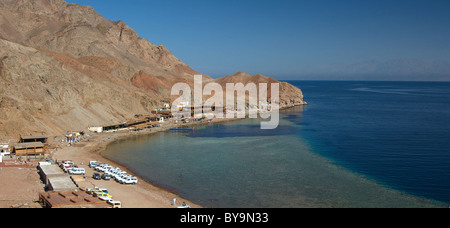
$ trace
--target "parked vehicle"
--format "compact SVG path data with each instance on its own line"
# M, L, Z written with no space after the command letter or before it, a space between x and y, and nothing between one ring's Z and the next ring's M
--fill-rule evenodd
M102 178L102 176L98 173L94 173L93 175L93 179L97 180L101 180Z
M94 190L100 192L107 193L108 195L109 191L105 188L101 188L95 187Z
M104 180L105 180L109 181L111 178L112 177L108 174L104 174L100 177Z
M113 198L110 194L102 192L103 191L95 191L93 195L95 196L93 197L107 197L112 199Z
M116 181L122 184L123 184L123 181L132 175L128 174L121 174L123 175L119 175L116 179Z
M87 193L92 195L97 192L101 193L105 193L109 194L108 190L105 188L101 188L95 187L92 189L87 189L86 193L87 191Z
M95 167L95 171L96 170L100 172L104 172L110 169L111 168L113 167L107 164L102 164L99 166Z
M116 181L122 184L137 184L138 180L137 178L129 174L123 174L117 177Z
M64 160L59 163L63 164L74 164L74 162L70 160Z
M112 198L104 196L100 196L98 197L100 200L107 201L108 202L114 200Z
M119 169L114 171L111 173L111 175L114 179L115 178L118 176L125 174L126 174L126 172Z
M71 175L85 175L85 169L83 168L72 168L68 170L68 173Z
M60 165L63 166L70 166L74 165L74 162L72 161L67 160L60 162Z
M130 177L127 177L122 180L122 184L137 184L138 180L137 178L133 176L128 176Z
M105 188L95 188L102 192L109 194L109 191Z
M66 167L63 167L63 171L67 173L69 173L70 170L77 168L76 166L70 166Z
M120 169L120 168L113 167L107 170L105 170L105 174L109 174L111 176L115 175L113 174L115 173L121 170Z
M100 165L100 163L96 161L91 161L90 160L89 165L90 168L94 168L99 165Z
M120 201L117 201L111 200L107 202L113 206L113 208L122 208L122 205Z
M105 165L103 163L99 163L98 165L94 167L94 168L95 171L99 171L99 168L103 165Z
M100 191L96 188L92 189L87 189L86 192L87 193L91 195L93 195L96 191Z
M70 171L68 170L75 167L76 167L74 163L71 161L64 161L62 162L61 162L59 166L60 166L60 168L64 170L66 172Z
M44 166L51 165L51 163L49 162L38 162L39 166Z

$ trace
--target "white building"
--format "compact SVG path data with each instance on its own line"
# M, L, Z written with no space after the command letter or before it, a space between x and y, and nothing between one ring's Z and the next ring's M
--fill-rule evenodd
M10 154L10 149L8 144L0 144L0 163L4 162L3 161L3 156L11 155Z
M103 127L89 127L88 130L92 132L101 133L103 132Z

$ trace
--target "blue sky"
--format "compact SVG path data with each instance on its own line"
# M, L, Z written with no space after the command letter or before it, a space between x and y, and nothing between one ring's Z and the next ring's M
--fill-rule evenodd
M253 74L259 73L281 79L303 79L302 76L320 69L371 61L382 62L401 59L416 59L426 61L450 61L450 1L401 0L307 0L229 0L225 1L211 0L168 0L164 1L142 0L125 1L121 0L68 0L68 2L92 6L96 11L109 20L122 20L135 30L138 34L154 44L164 44L177 57L197 71L215 77L220 77L241 71Z

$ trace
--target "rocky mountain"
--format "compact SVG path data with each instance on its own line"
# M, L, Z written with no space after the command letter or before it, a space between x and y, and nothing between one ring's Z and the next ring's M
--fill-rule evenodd
M122 122L131 118L136 114L145 114L164 103L171 102L170 90L173 84L179 82L193 83L193 75L200 74L174 56L166 47L154 45L147 40L138 36L134 30L121 21L110 21L98 14L92 7L68 3L63 0L0 0L0 138L16 137L20 135L41 134L58 135L70 130L84 130L90 125L95 125ZM281 96L283 106L303 103L301 90L283 82ZM276 81L259 75L253 76L242 73L216 80L220 83L228 81ZM204 76L206 81L216 81L208 76Z

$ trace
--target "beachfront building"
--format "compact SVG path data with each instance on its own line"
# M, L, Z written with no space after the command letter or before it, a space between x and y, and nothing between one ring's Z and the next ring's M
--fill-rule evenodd
M128 128L141 125L145 125L148 121L148 119L146 118L140 117L140 118L132 120L127 122L126 124Z
M19 144L20 143L32 143L41 142L44 146L48 145L48 137L43 135L39 135L41 136L20 136Z
M88 127L88 130L95 133L102 133L103 131L103 127Z
M103 126L102 131L103 132L115 132L121 130L126 130L127 128L127 127L126 123L122 123L124 124L117 124L113 125Z
M171 111L160 111L163 113L156 113L159 111L155 111L148 115L140 115L142 114L135 115L135 118L127 122L119 124L103 126L89 126L88 129L89 131L97 133L109 132L113 132L123 130L128 130L135 131L142 130L148 128L159 127L161 123L162 123L171 116Z
M52 176L48 178L48 184L46 185L46 189L49 191L68 191L73 190L78 188L74 181L73 181L69 175L62 175L60 176Z
M10 150L10 148L9 143L0 143L0 153L3 155L9 154Z
M17 156L42 155L44 155L45 151L44 147L46 146L41 142L29 142L27 143L18 143L13 145L11 149L11 152Z
M138 131L143 130L149 128L159 127L160 126L160 122L159 122L153 121L155 122L146 122L141 124L135 125L129 127L129 130L134 131Z
M121 123L123 124L116 124L112 125L100 126L88 127L88 130L92 132L98 133L109 132L115 132L121 130L126 130L127 128L127 124L125 123Z
M39 165L38 168L39 174L41 178L41 179L46 186L49 185L49 179L53 177L67 176L67 175L59 166L55 165Z
M157 109L151 112L154 116L158 116L158 119L156 120L150 120L153 121L157 121L161 123L162 123L172 118L172 112L170 110L164 109Z

